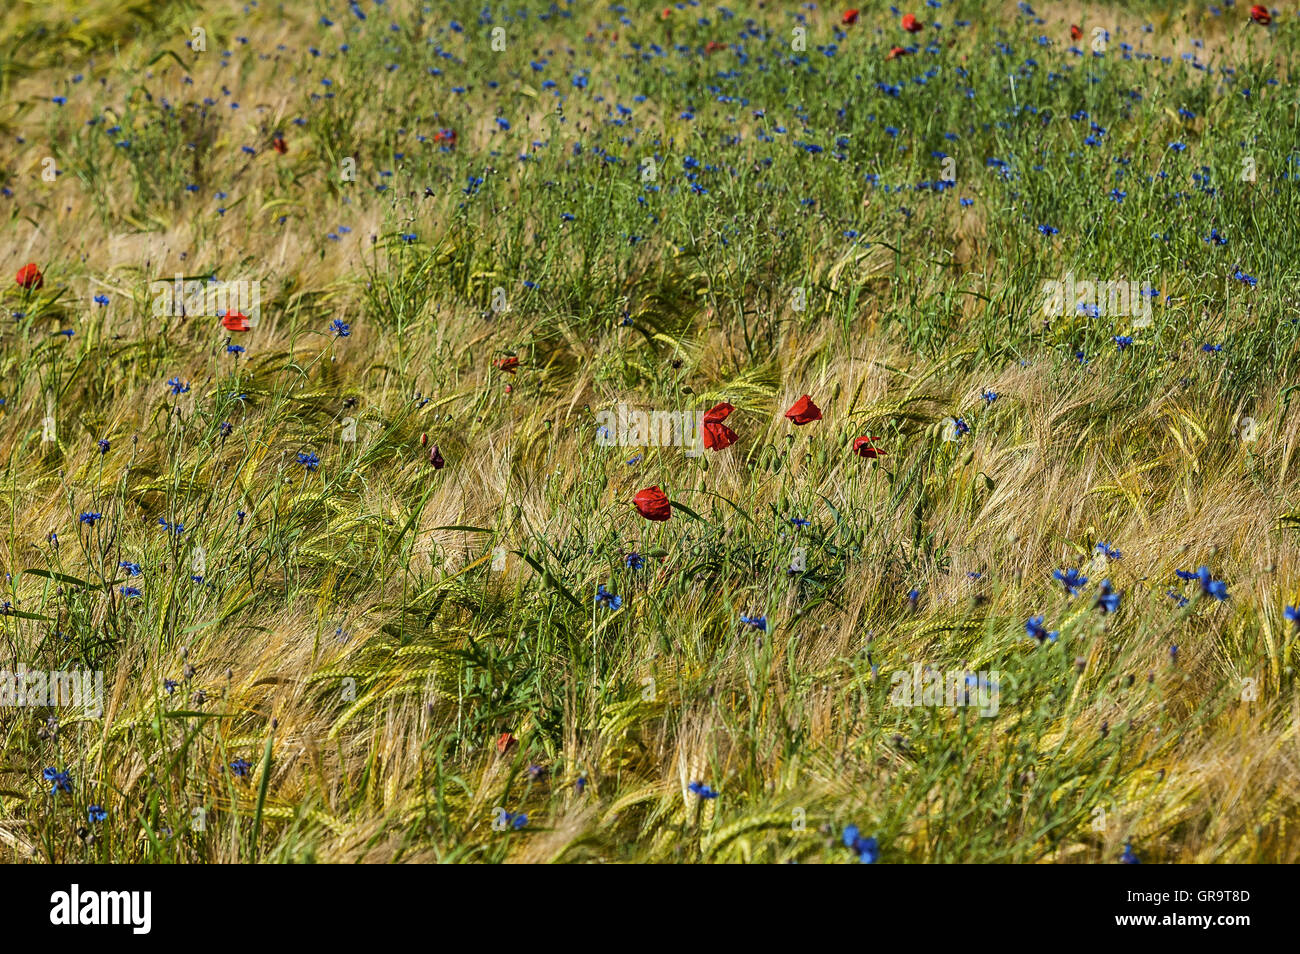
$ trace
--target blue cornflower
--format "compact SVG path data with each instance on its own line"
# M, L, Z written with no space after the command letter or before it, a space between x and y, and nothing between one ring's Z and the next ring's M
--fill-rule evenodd
M303 466L308 472L313 472L318 469L320 462L318 455L313 452L299 452L297 455L297 462Z
M102 513L96 512L82 512L79 517L79 521L92 527L93 527L96 522L102 518Z
M1095 606L1105 613L1115 613L1119 608L1122 594L1114 591L1109 579L1104 579L1100 585Z
M644 558L636 552L630 552L625 557L625 564L628 569L639 570L643 568L645 564Z
M1051 236L1059 233L1058 229L1049 225L1044 224L1038 226L1038 231L1045 236Z
M71 793L71 780L68 771L59 771L52 767L48 767L43 770L43 779L51 783L51 793L56 794L60 791L67 793Z
M190 391L190 385L181 381L178 377L173 377L167 381L167 385L173 395L179 395Z
M246 777L252 764L243 758L237 758L228 764L233 774L237 777Z
M1126 842L1120 860L1121 863L1128 864L1140 864L1140 860L1134 852L1130 843Z
M100 805L92 805L88 807L87 814L89 823L100 823L106 820L107 816L107 812Z
M1206 566L1202 565L1195 571L1176 571L1176 575L1181 579L1190 581L1195 579L1200 587L1202 594L1210 596L1220 601L1228 599L1226 583L1220 580L1214 580L1211 573Z
M1190 601L1186 597L1174 591L1170 590L1165 593L1166 595L1175 600L1180 608L1186 607Z
M876 837L861 838L858 827L854 825L849 825L844 829L842 837L844 843L858 858L861 863L874 864L879 859L879 846Z
M1113 339L1116 344L1119 351L1123 351L1128 347L1133 344L1133 338L1130 336L1114 336Z
M137 576L141 574L141 566L137 563L125 561L119 563L119 567L125 570L129 576Z
M1257 279L1245 273L1238 268L1234 269L1233 278L1253 288L1257 286Z
M790 519L790 523L797 528L801 528L810 525L810 520L802 518L795 517Z
M742 624L751 626L763 632L767 632L767 621L765 615L751 617L741 614L740 621Z
M1284 607L1284 618L1292 623L1296 629L1300 629L1300 607L1289 605Z
M501 820L510 827L516 830L520 830L526 826L528 821L528 816L524 813L512 813L502 809L499 816Z
M998 393L991 390L986 389L981 392L981 397L986 403L990 405L999 398Z
M719 793L706 784L698 781L692 781L688 787L690 791L696 794L703 799L713 799L718 797Z
M246 349L242 345L227 344L226 351L229 354L239 354L244 353Z
M1076 595L1088 581L1087 577L1081 576L1078 569L1071 568L1063 570L1058 569L1053 572L1053 577L1062 583L1070 597Z
M955 434L959 437L969 433L970 429L968 423L961 418L954 419L954 428Z
M619 596L608 591L604 584L600 584L598 587L595 603L608 609L616 611L622 607L622 598Z
M163 685L164 690L168 695L172 695L179 684L178 681L168 678L164 678Z
M161 517L157 519L159 524L164 530L178 535L184 532L183 524L179 523L173 524L165 518Z
M1059 635L1059 631L1047 631L1043 624L1044 616L1039 615L1030 618L1026 621L1025 628L1028 635L1038 640L1040 644L1046 641L1056 641Z
M109 441L105 439L98 439L97 445L101 454L106 454L109 450L111 445Z
M331 324L330 327L337 337L346 337L350 336L350 325L340 319L334 319Z
M1106 542L1100 542L1095 545L1095 550L1101 553L1109 559L1113 559L1117 560L1121 559L1122 555L1121 551L1112 547Z
M142 596L141 590L135 587L125 585L118 588L123 598L138 598Z
M920 594L919 590L916 588L911 588L905 596L911 610L915 612L918 606Z
M102 306L108 305L110 300L107 295L99 294L93 297L94 302Z
M1206 353L1214 353L1221 352L1223 345L1206 343L1202 345L1201 350Z

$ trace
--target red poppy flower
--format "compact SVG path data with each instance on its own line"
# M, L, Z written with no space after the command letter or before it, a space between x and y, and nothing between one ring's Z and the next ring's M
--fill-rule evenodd
M725 48L725 44L721 42L711 40L706 44L705 51L707 53L711 53Z
M286 141L280 136L275 136L272 141L272 146L275 151L280 154L286 154L288 149Z
M241 332L250 330L251 326L248 321L248 317L237 311L233 311L228 310L222 319L223 326L228 330Z
M454 145L457 138L457 134L454 130L444 128L438 130L433 137L434 143L445 143L449 145Z
M429 457L429 461L435 470L442 469L445 465L445 461L440 452L438 445L435 444L431 449Z
M875 442L880 439L873 436L861 436L855 439L852 452L858 456L869 459L875 459L886 454L884 451L875 446Z
M710 450L722 450L728 447L737 440L737 434L725 424L705 422L702 428L703 447Z
M803 425L823 418L820 410L812 401L809 395L805 394L799 398L789 410L785 413L785 417L789 419L796 425Z
M735 410L734 406L726 402L722 402L705 412L702 419L703 423L707 424L712 423L719 424L723 421Z
M706 411L702 419L702 428L703 444L706 449L713 450L722 450L729 446L737 440L737 434L722 422L734 411L734 406L725 401Z
M668 521L671 516L671 505L669 499L657 485L640 491L633 498L634 506L641 515L650 521Z
M849 9L843 14L841 22L842 25L851 25L856 23L859 18L859 9Z
M515 374L520 360L515 356L508 356L495 360L494 366L503 371L511 374Z
M43 276L36 263L29 263L18 270L16 278L17 284L23 288L31 290L39 289L43 287Z
M1267 8L1262 5L1255 5L1250 8L1249 14L1252 20L1262 25L1269 25L1271 22L1271 16Z
M1081 39L1083 35L1083 30L1077 25L1070 25L1070 33L1071 39L1076 41Z
M904 15L901 22L902 28L908 32L914 33L921 32L924 28L924 24L917 19L915 15L909 13Z
M908 52L905 48L898 46L894 46L889 51L885 58L888 61L908 54Z
M496 744L498 751L503 754L509 750L512 746L516 744L516 738L509 732L504 732L499 735Z

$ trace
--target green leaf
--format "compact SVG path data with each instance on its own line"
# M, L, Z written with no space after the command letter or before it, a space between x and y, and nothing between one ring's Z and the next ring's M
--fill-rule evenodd
M528 554L520 550L510 551L520 556L542 577L543 582L555 588L580 610L585 610L583 603L577 599L571 591L565 587L553 573Z

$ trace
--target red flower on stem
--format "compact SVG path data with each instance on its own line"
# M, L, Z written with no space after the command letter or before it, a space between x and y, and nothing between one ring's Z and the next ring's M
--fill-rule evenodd
M657 485L639 491L633 499L633 503L638 512L645 518L652 521L668 521L671 516L671 505L669 499Z
M228 310L222 318L222 324L228 330L241 332L250 330L251 326L248 321L248 317L237 311L233 311Z
M874 445L879 438L872 436L860 436L854 440L852 451L855 455L868 459L875 459L885 455L884 451Z
M724 402L713 407L704 414L702 421L703 444L706 449L713 450L722 450L729 446L737 440L737 434L726 425L722 423L734 409L734 405Z
M29 263L18 270L16 277L16 283L24 289L35 290L43 288L43 276L36 263Z
M785 413L785 417L791 420L795 425L800 426L823 418L820 410L812 401L809 395L805 394L798 399Z
M1249 12L1250 16L1253 21L1262 25L1269 25L1271 22L1271 15L1266 7L1262 5L1253 5Z
M917 33L923 30L925 25L912 13L903 15L901 23L902 28L908 32Z

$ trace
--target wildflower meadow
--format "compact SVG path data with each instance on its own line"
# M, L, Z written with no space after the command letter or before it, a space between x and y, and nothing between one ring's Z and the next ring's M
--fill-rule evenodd
M1289 67L1300 51L1296 10L1222 1L1084 4L925 0L903 7L764 2L83 0L0 7L0 858L10 863L1292 863L1300 861L1300 122Z

